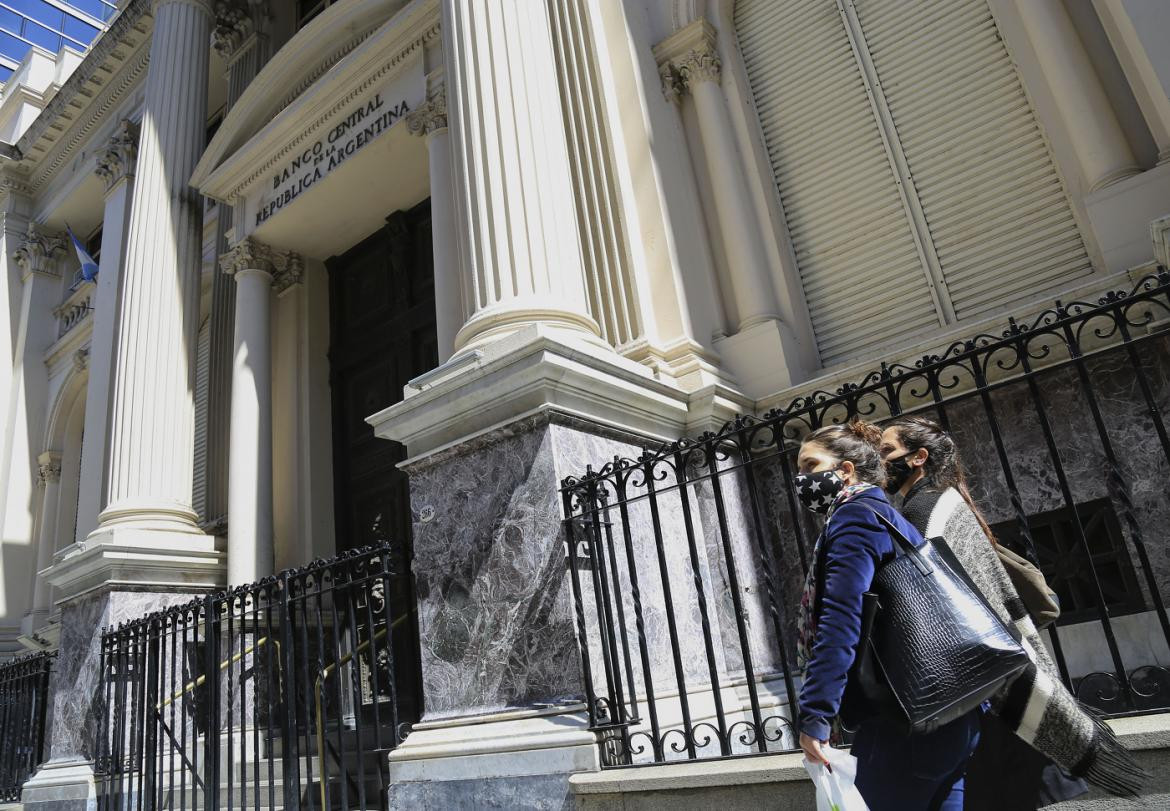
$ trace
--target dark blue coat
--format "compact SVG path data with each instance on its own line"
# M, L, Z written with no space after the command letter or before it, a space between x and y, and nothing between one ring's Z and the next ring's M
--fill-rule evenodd
M881 488L873 488L860 493L835 511L820 539L818 588L821 596L814 642L798 701L800 730L819 741L829 738L830 720L839 713L849 671L855 657L860 635L863 593L870 588L876 569L895 556L895 543L867 505L874 508L893 523L913 542L920 543L922 536L889 502Z

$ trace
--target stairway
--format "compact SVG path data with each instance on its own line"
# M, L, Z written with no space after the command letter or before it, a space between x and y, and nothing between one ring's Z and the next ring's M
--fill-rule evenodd
M298 793L302 811L309 809L334 811L383 808L386 801L384 778L386 751L379 752L370 730L359 736L358 732L333 725L326 730L325 783L326 804L322 805L322 761L316 754L296 757L294 762L286 764L280 738L262 746L258 757L254 757L251 733L234 737L230 762L227 741L220 744L218 799L219 809L279 811L292 806L290 791ZM195 783L189 763L184 767L182 757L176 756L165 762L158 773L168 786L158 810L207 809L210 804L206 788ZM122 774L120 795L104 807L111 811L137 808L139 773ZM300 748L315 751L317 738L312 734L298 738ZM197 772L201 782L205 782L209 770L199 762ZM246 739L245 758L240 758L240 742ZM344 750L341 767L334 753ZM286 765L292 767L286 776Z

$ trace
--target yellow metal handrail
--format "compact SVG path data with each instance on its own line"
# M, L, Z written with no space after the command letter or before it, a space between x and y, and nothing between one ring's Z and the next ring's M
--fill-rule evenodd
M233 664L239 661L245 656L253 652L261 646L271 641L277 649L278 658L280 651L280 644L278 640L271 640L267 637L261 637L255 644L219 663L219 670L224 671ZM206 682L207 674L203 674L170 697L156 705L156 712L169 705L180 698L185 694L193 691ZM280 669L280 661L277 657L277 665Z
M347 664L370 647L375 642L385 637L389 631L400 625L410 614L407 614L393 621L389 627L376 632L369 640L361 643L351 652L323 668L318 676L314 686L316 717L316 733L317 753L321 770L321 802L324 809L326 801L323 713L322 701L324 681L340 667ZM259 639L252 645L220 662L218 670L222 672L249 654L254 652L263 645L271 642L277 649L277 668L283 673L279 657L280 649L280 642L266 636ZM173 703L184 695L193 691L206 682L207 674L203 674L166 699L156 705L156 712Z
M317 743L317 752L322 775L320 790L322 808L326 808L326 800L324 742L322 700L324 682L337 668L350 662L357 655L369 648L371 644L386 636L389 630L393 629L405 620L410 614L406 614L392 622L388 628L384 628L376 633L367 641L359 644L354 650L323 669L314 686L315 696ZM358 743L360 747L360 726Z

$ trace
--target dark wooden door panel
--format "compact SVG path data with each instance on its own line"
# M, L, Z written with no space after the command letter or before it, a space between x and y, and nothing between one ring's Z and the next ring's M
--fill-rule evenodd
M395 212L385 226L342 255L326 262L330 281L330 376L332 396L335 515L338 552L389 540L394 545L398 574L393 580L391 598L397 611L414 610L411 575L411 517L407 476L396 467L406 457L403 445L375 437L365 418L400 401L407 381L437 365L437 350L429 200L408 212ZM403 720L415 720L421 711L417 624L412 622L408 631L394 635L394 669Z

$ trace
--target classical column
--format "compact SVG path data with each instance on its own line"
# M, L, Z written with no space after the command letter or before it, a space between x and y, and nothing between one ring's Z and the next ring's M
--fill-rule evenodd
M48 410L48 377L43 355L57 336L52 310L59 303L61 292L59 260L64 254L64 240L59 236L46 233L30 221L22 242L11 257L20 270L19 306L13 347L11 379L8 390L0 394L6 401L6 420L2 437L4 470L0 484L5 485L0 497L0 530L5 541L31 544L36 500L37 453L43 447L46 415Z
M42 488L41 511L34 577L34 588L32 606L32 630L36 630L48 618L51 608L51 585L39 574L49 567L58 542L57 533L57 520L59 505L59 485L61 473L61 452L47 451L38 456L39 472L39 482Z
M236 284L230 276L216 273L212 281L210 315L209 362L204 490L202 494L203 526L209 533L221 535L228 531L228 469L231 386L234 348L233 327L236 307L235 302ZM227 65L226 75L228 87L225 103L225 115L233 108L268 58L269 40L263 29L267 18L267 3L236 0L232 2L217 2L213 46ZM234 212L230 205L221 202L218 206L216 233L216 251L221 257L229 251L228 238L233 226Z
M698 21L679 31L655 48L667 97L676 102L688 90L694 101L717 216L725 248L739 331L770 320L779 320L775 295L767 275L768 263L732 129L727 106L721 87L721 63L716 49L715 32L706 21Z
M1017 0L1016 5L1045 77L1048 83L1090 190L1094 191L1137 172L1136 162L1102 85L1061 0Z
M1157 147L1159 164L1170 160L1170 61L1165 58L1164 40L1166 31L1170 28L1170 6L1160 0L1093 0L1094 6L1139 104Z
M529 324L542 323L566 334L598 340L599 327L588 312L582 255L547 4L525 0L442 0L442 20L455 201L455 219L464 298L470 317L455 336L456 351L509 334Z
M309 309L317 303L307 290L305 269L301 258L293 253L284 269L277 268L274 278L272 387L273 393L272 422L274 437L297 436L297 441L274 441L272 458L273 480L273 519L275 567L277 571L304 564L314 558L314 494L311 480L324 475L323 489L332 494L328 481L329 473L315 464L319 453L329 451L313 441L313 431L324 425L325 437L329 432L329 414L328 370L310 360L311 355L320 348L328 333L327 319L315 320L316 333ZM322 273L318 295L327 291L328 279ZM313 373L319 374L325 388L314 387Z
M445 90L441 89L422 106L408 114L406 121L408 129L412 134L425 137L428 151L431 203L431 218L438 354L439 363L445 362L454 352L455 337L465 318L457 264L456 237L452 194L451 153Z
M16 260L15 251L23 242L28 229L30 208L29 191L25 178L9 170L0 170L0 265L3 269L0 273L0 540L11 538L31 542L31 510L20 508L23 493L26 509L33 494L34 471L29 465L28 456L14 455L13 441L16 437L17 416L15 390L19 370L17 351L24 294L23 273ZM31 600L31 594L18 596L5 594L7 599ZM15 489L15 496L8 495Z
M89 372L80 474L80 479L84 484L79 491L76 540L84 539L98 525L98 517L106 502L104 472L109 433L108 424L118 310L121 270L134 185L133 180L137 155L138 125L128 120L122 120L105 146L97 155L95 172L105 185L105 199L99 272L93 302L91 342L88 363Z
M236 283L233 361L231 391L228 496L228 509L232 519L228 534L228 584L233 585L246 584L272 573L274 557L272 531L272 434L270 304L274 268L270 249L246 237L220 259L220 268Z
M192 508L194 368L202 256L202 200L187 184L205 141L207 74L212 18L211 0L156 0L133 204L131 208L120 305L112 394L110 450L106 476L108 503L101 513L99 532L107 528L143 532L143 543L167 547L179 541L164 540L157 532L199 534Z

